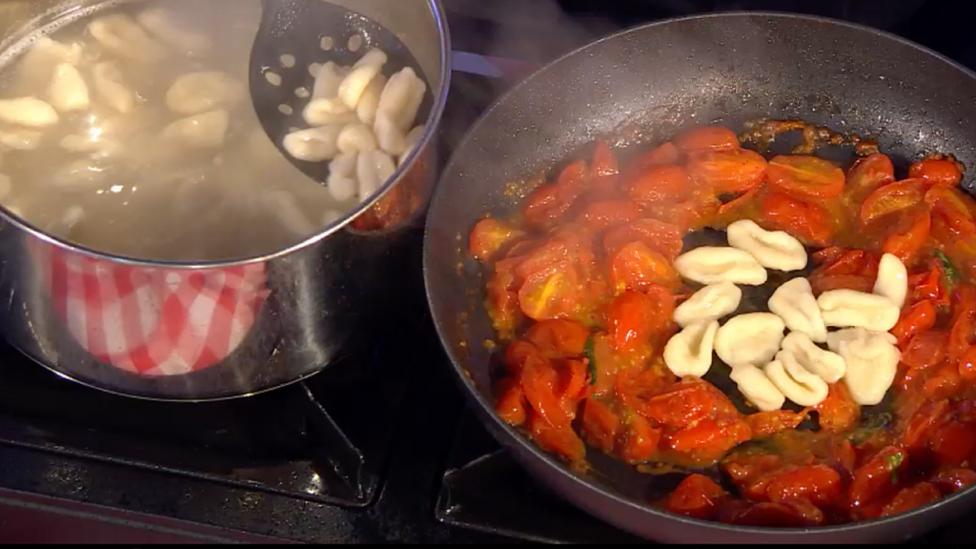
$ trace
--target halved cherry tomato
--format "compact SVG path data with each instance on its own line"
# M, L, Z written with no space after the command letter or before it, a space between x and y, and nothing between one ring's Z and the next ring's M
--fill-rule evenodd
M911 214L894 228L885 239L882 248L885 253L890 253L896 256L906 265L912 265L928 239L931 232L932 223L930 214L924 209Z
M732 130L719 126L707 126L694 129L680 134L675 140L676 147L686 153L696 153L710 151L721 151L739 148L740 144L738 137Z
M866 198L861 207L860 214L861 222L866 225L887 215L914 207L922 203L925 197L925 186L923 181L919 179L912 179L883 185Z
M692 426L666 436L668 447L673 451L686 456L691 459L693 464L700 465L709 465L718 461L730 450L739 444L752 438L752 434L749 424L739 418L722 420L710 419L703 420Z
M671 262L680 255L683 246L682 239L682 232L677 226L653 219L645 218L609 230L604 236L603 242L607 257L613 257L623 246L636 241L641 242L651 249L660 253Z
M956 493L976 484L976 472L970 469L959 468L942 471L938 473L930 480L942 493L947 495Z
M589 336L589 330L578 322L562 319L552 319L538 322L532 325L526 334L525 339L533 344L541 352L550 358L563 358L579 356L583 354L586 342Z
M615 348L621 351L630 350L651 344L654 337L661 334L670 323L675 304L673 295L665 289L658 287L650 287L646 293L628 291L618 296L610 305L608 313L608 321Z
M562 359L554 362L558 377L556 391L557 395L563 403L564 408L571 417L575 417L575 412L580 400L586 396L588 374L586 365L582 360L574 359Z
M602 201L589 204L584 210L582 216L582 220L589 226L598 231L633 221L640 217L640 212L635 204L630 201L616 200L614 201Z
M910 368L924 370L939 364L945 359L946 353L945 346L949 336L945 331L938 330L924 332L915 336L910 340L902 353L901 361Z
M527 224L540 228L548 227L560 219L565 213L569 211L579 196L584 193L586 180L589 175L589 171L585 162L577 161L564 168L556 182L543 185L530 194L526 201L526 205L523 210L523 215Z
M675 165L662 165L650 167L629 177L629 195L634 201L645 204L650 204L665 201L680 201L689 197L693 190L693 182L687 170L683 167Z
M610 146L606 141L599 140L595 143L592 162L590 168L593 177L609 177L618 175L620 173L618 161Z
M956 421L950 421L934 429L930 437L929 446L941 467L958 467L969 461L976 452L976 433L973 426Z
M713 190L717 194L731 194L749 191L762 183L766 175L768 165L766 159L752 150L735 148L730 150L709 152L694 156L688 164L688 170L695 181Z
M958 188L939 184L929 189L924 198L925 202L931 206L932 216L941 218L956 237L971 237L976 235L976 222L967 203L970 199L964 195Z
M834 230L829 219L827 211L820 205L779 193L770 193L764 199L761 206L763 219L768 228L776 230L783 230L811 245L825 245L833 235Z
M738 418L739 415L735 407L725 394L706 381L696 378L686 378L668 390L645 400L642 404L635 406L636 411L654 421L671 429L685 429L707 419L721 419Z
M959 373L963 380L967 382L971 382L976 381L976 345L974 345L969 347L960 359L958 367Z
M717 215L720 220L730 223L740 219L745 219L755 217L749 214L750 208L755 207L765 186L759 185L731 200L722 204L717 211Z
M930 299L916 303L903 312L901 317L891 332L897 339L899 345L904 345L912 338L917 335L926 332L935 326L937 319L937 312L935 304Z
M813 466L789 467L770 476L766 485L766 494L769 500L775 502L804 499L818 506L823 506L837 503L841 495L841 476L832 468L825 465L811 465Z
M905 450L890 445L879 452L854 472L849 494L850 504L853 510L863 509L871 503L887 498L894 494L897 489L897 483L892 480L898 480L898 476L908 469L908 460Z
M911 416L902 438L904 445L910 449L918 449L924 447L933 430L947 420L950 409L950 404L946 399L925 403Z
M850 205L860 204L864 198L883 185L893 182L895 178L893 163L888 156L880 153L876 153L860 159L848 171L846 192L850 198Z
M627 463L637 464L646 462L653 458L658 451L661 435L660 429L655 428L643 417L634 415L629 420L621 449L621 456Z
M566 411L557 392L558 391L559 375L551 361L538 357L530 357L523 366L520 378L520 383L526 400L533 410L537 414L548 424L553 427L568 427L573 418Z
M582 431L587 441L605 453L610 454L615 450L617 438L621 431L621 421L618 415L603 401L589 397L584 403L582 417Z
M500 382L496 388L496 398L495 409L500 418L511 426L518 427L525 423L527 416L527 405L525 399L523 390L519 382L514 379L507 379Z
M558 263L552 272L541 271L528 277L518 293L518 299L522 312L528 317L535 320L541 320L572 317L579 309L580 286L578 276L572 264L568 262Z
M937 158L931 158L917 162L910 167L909 176L913 178L921 178L931 184L941 184L951 186L958 186L962 179L962 173L957 163L949 159Z
M779 156L774 158L769 162L768 177L770 185L777 190L802 199L817 199L832 198L838 196L843 192L845 181L845 174L840 168L828 161L817 157L816 156Z
M814 408L818 412L820 429L830 433L843 433L854 427L860 418L860 407L852 398L845 383L835 383L830 385L827 398Z
M953 306L954 316L946 347L948 358L953 364L957 364L972 345L976 343L976 288L967 285L958 288L953 297L954 302Z
M586 452L584 443L569 425L561 426L553 426L535 415L530 415L528 422L528 428L532 437L544 451L555 453L570 463L582 467Z
M511 241L524 235L524 233L508 223L489 217L478 222L472 230L469 241L469 250L472 257L480 261L486 261L490 259Z
M675 164L681 162L682 152L671 142L667 142L643 154L636 159L633 164L634 169L638 171L642 171L652 166Z
M763 438L768 437L783 431L794 429L807 417L807 413L799 413L786 410L778 410L767 412L760 412L749 415L745 418L753 434L753 438Z
M959 373L958 366L950 364L944 364L933 372L925 382L922 389L925 397L931 400L935 400L947 398L954 396L962 387L962 379Z
M673 289L678 288L681 284L680 276L666 257L651 249L642 242L636 241L621 247L611 260L611 285L619 293L626 291L645 291L653 285L658 285Z
M934 502L941 498L941 494L935 486L927 482L923 482L907 488L900 491L889 504L885 505L881 514L882 517L898 515Z
M711 219L718 210L720 203L717 197L712 193L697 188L691 198L678 203L664 202L651 205L647 207L647 213L652 217L677 226L683 231L693 230L705 226L707 220Z
M803 500L790 500L792 501L751 503L737 502L733 505L727 505L720 510L719 519L723 522L745 526L791 528L798 528L818 526L824 522L825 518L824 513L811 503Z
M720 501L729 495L713 480L701 474L691 474L680 483L668 497L665 506L670 512L703 520L710 520L714 518L717 512Z

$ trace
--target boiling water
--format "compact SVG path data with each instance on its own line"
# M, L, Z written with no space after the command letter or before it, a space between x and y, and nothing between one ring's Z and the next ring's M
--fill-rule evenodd
M260 19L260 0L157 0L119 5L45 31L56 42L82 51L77 66L89 89L90 107L60 114L58 124L36 129L0 122L0 173L9 178L9 192L0 176L0 192L4 206L34 226L65 239L101 251L137 258L186 261L240 258L269 253L295 243L326 226L355 204L335 202L323 186L309 179L287 162L262 130L247 94L249 53ZM0 72L0 99L30 96L51 102L52 78L60 57L44 49L44 39L34 36ZM202 71L220 71L225 88L216 100L194 92L175 101L184 105L175 112L167 103L168 91L181 76ZM132 109L97 90L95 68L116 67L124 87L134 92ZM97 40L90 23L104 16L113 16L112 34L123 38L116 41ZM212 113L194 121L189 113L202 111ZM224 134L209 125L221 126L224 120L230 121ZM208 137L192 137L200 130L213 130ZM170 125L182 119L182 132ZM135 31L119 22L138 25Z

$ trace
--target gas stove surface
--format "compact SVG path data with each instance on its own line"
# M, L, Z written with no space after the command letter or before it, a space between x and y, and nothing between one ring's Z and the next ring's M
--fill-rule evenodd
M420 269L421 234L414 235L401 301L392 316L363 337L371 343L352 347L345 358L311 380L252 399L214 404L180 405L142 402L106 395L59 379L10 349L0 347L0 464L0 541L105 541L454 542L531 541L558 542L628 542L633 538L581 513L534 484L502 451L466 409L426 312ZM447 155L483 110L528 70L610 32L660 18L731 9L806 11L870 25L904 35L976 69L976 45L967 38L965 17L954 17L952 3L917 0L899 2L699 1L685 0L609 2L596 1L446 0L459 60L440 139ZM936 542L968 539L968 518L919 540Z

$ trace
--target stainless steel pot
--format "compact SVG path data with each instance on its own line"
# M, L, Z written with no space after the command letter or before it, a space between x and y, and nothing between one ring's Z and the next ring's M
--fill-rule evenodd
M424 210L433 184L436 157L435 135L446 100L450 76L450 40L445 17L438 0L336 0L332 2L373 20L394 32L414 55L435 95L422 144L374 198L325 230L292 247L267 256L222 263L183 264L142 261L109 255L58 240L0 208L0 329L11 344L42 365L63 376L103 390L140 398L199 401L245 396L295 382L317 373L334 359L363 320L377 311L378 291L397 269L397 245ZM72 11L98 7L106 2L99 0L0 0L0 52L28 33ZM406 188L415 196L398 224L377 229L361 222ZM140 302L145 323L155 323L151 330L135 330L122 309ZM230 304L227 314L208 314L214 303Z

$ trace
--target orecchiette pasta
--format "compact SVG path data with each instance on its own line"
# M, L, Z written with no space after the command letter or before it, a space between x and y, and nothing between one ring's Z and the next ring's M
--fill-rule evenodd
M674 263L675 267L684 278L703 284L713 284L723 282L750 285L761 285L767 281L767 272L751 255L746 252L730 247L700 247L677 258Z
M31 128L45 128L57 124L60 120L58 113L50 104L33 97L26 97L14 99L0 100L0 121Z
M733 247L748 252L764 267L782 271L793 271L805 268L808 260L806 251L802 243L788 233L781 231L772 232L767 231L751 220L740 220L730 225L727 230L728 243Z
M372 196L396 171L395 164L390 156L379 150L360 152L357 162L357 175L360 186L359 192L360 200L365 200Z
M225 110L217 110L201 114L179 120L166 127L163 131L163 138L174 140L185 146L193 148L217 148L223 144L229 125L229 113Z
M903 307L908 291L908 277L907 270L903 262L897 257L891 254L884 254L880 262L878 273L874 289L875 294L880 295L889 299L899 308Z
M780 286L769 299L768 306L770 311L781 317L789 330L806 334L815 342L822 343L826 341L827 332L821 311L808 280L804 278L796 278Z
M112 14L97 18L88 25L89 32L101 46L114 55L129 59L140 61L156 61L166 56L166 49L162 44L153 38L137 23L129 15L119 14Z
M736 311L740 304L742 297L742 290L730 282L724 282L704 287L675 309L674 320L679 326L684 327L696 322L720 319Z
M134 109L136 102L135 94L126 84L120 68L111 62L102 62L96 64L92 69L92 78L95 91L99 99L118 112L124 114L130 113Z
M815 406L825 400L829 392L829 388L826 382L815 374L806 370L789 351L781 351L776 355L776 359L765 366L764 371L775 386L791 401L802 406Z
M715 337L719 328L719 322L706 320L689 325L669 340L665 347L663 356L667 366L672 373L679 377L692 376L700 377L705 375L711 367Z
M728 365L741 365L746 364L761 365L771 360L779 349L784 336L785 325L779 317L770 313L751 313L734 317L719 328L715 340L715 350L719 357Z
M730 375L730 379L737 384L738 389L748 401L761 411L766 412L778 410L782 408L785 402L785 396L768 377L763 370L756 366L750 364L733 366Z
M860 327L875 331L884 332L891 330L899 320L900 314L900 308L887 297L850 290L843 289L825 292L817 299L826 325L836 327Z
M216 71L206 71L187 74L177 79L167 91L166 102L170 110L179 114L190 115L212 110L219 107L229 108L235 105L245 97L245 91L243 86L239 81L224 73Z
M90 106L90 98L88 86L78 69L73 65L66 63L61 63L55 67L49 90L49 97L51 105L60 112L65 113L87 110Z
M805 334L798 332L792 332L783 340L782 349L791 353L800 364L807 370L817 375L827 383L834 383L840 380L846 373L846 366L845 361L840 355L820 348Z
M344 126L340 125L328 125L294 132L289 134L284 139L283 147L291 156L299 160L309 162L317 162L334 159L339 152L338 145L338 137Z
M847 369L844 379L854 401L861 405L878 405L894 382L901 353L895 345L896 340L893 335L881 332L874 332L861 328L852 328L828 334L828 344L830 349L844 358Z

